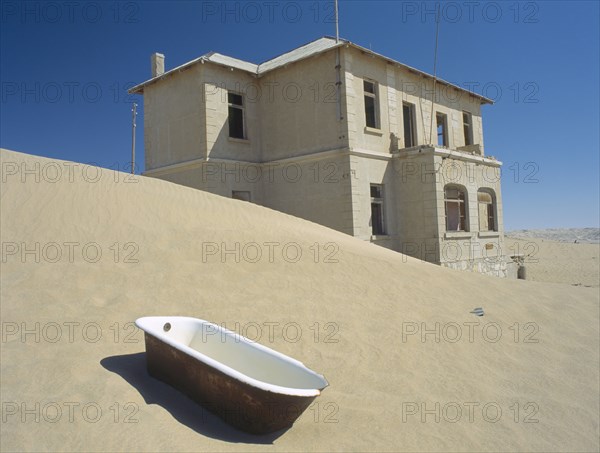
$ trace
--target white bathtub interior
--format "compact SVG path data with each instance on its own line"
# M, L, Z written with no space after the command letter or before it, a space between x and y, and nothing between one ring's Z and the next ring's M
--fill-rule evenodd
M272 351L256 347L256 343L251 343L236 334L227 332L219 327L205 321L193 318L175 317L151 317L142 319L138 326L160 338L162 336L169 338L176 342L184 345L228 367L256 380L283 387L301 389L321 389L327 386L327 381L295 360L280 356Z

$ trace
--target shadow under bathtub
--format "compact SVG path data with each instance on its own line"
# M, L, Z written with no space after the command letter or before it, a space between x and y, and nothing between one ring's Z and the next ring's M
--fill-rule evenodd
M172 387L152 377L147 373L145 352L107 357L101 360L100 364L107 370L119 375L139 392L147 404L156 404L161 406L169 412L176 420L192 429L201 435L234 443L270 444L288 430L286 429L264 435L254 435L242 432L232 427L219 418Z

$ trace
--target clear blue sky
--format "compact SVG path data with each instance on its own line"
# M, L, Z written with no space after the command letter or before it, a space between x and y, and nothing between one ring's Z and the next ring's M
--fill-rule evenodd
M214 2L210 1L100 1L54 2L1 0L1 54L0 145L5 148L51 157L122 169L131 158L131 101L136 98L139 105L137 161L143 163L143 103L141 97L128 97L126 88L149 78L149 55L157 50L165 54L167 70L211 50L258 63L324 35L333 35L336 31L332 20L333 2L299 1ZM505 229L599 226L599 95L599 2L553 1L519 2L442 2L438 75L461 86L474 82L475 91L496 99L496 105L483 107L484 132L486 152L502 160ZM340 36L417 68L432 72L435 23L433 2L340 1Z

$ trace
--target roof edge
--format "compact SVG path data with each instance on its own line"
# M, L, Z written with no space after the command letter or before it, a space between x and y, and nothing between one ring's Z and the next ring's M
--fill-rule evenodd
M294 48L285 52L281 53L258 64L259 67L264 64L283 56L287 54L295 51L299 49L322 39L326 39L335 40L337 38L326 35L322 36L322 37L309 41ZM344 39L340 38L339 38L339 42L344 41L344 43L350 42Z
M493 100L440 78L405 64L386 56L373 51L343 38L340 38L333 46L305 56L289 63L290 64L299 62L313 56L318 55L343 46L349 46L368 54L375 56L393 64L430 79L462 92L464 92L475 98L480 100L481 104L494 104ZM159 76L147 80L127 90L129 94L143 94L144 87L159 81L172 74L183 71L196 64L202 62L206 62L223 66L228 68L228 65L223 63L210 60L210 57L218 52L211 51L197 58L172 69ZM270 59L257 64L225 55L218 54L238 61L257 66L256 71L252 71L242 68L237 67L235 68L258 77L281 67L275 67L261 72L261 66L292 52L324 38L335 40L337 38L325 35L274 57Z
M180 72L187 69L195 64L199 63L201 61L208 61L207 58L216 52L209 52L195 59L189 61L183 64L165 72L159 76L154 77L143 82L133 87L128 90L128 94L143 94L143 88L146 86L159 81L176 72Z
M466 89L433 75L410 66L361 46L350 41L346 41L347 45L355 48L361 51L383 59L391 63L399 66L428 78L435 79L437 83L441 83L455 89L466 93L482 101L482 104L488 104L493 105L494 101L493 100Z

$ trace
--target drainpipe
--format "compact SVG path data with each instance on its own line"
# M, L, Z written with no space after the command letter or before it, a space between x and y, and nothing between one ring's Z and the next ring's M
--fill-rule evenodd
M341 74L340 51L339 46L336 50L336 67L335 65L336 73L336 97L337 101L336 104L336 108L337 120L340 121L342 120L341 105Z
M341 111L341 70L340 55L340 51L339 46L336 50L336 96L337 100L336 107L337 120L340 121L342 120ZM335 0L335 14L336 36L336 44L339 44L339 27L338 4L338 0Z

